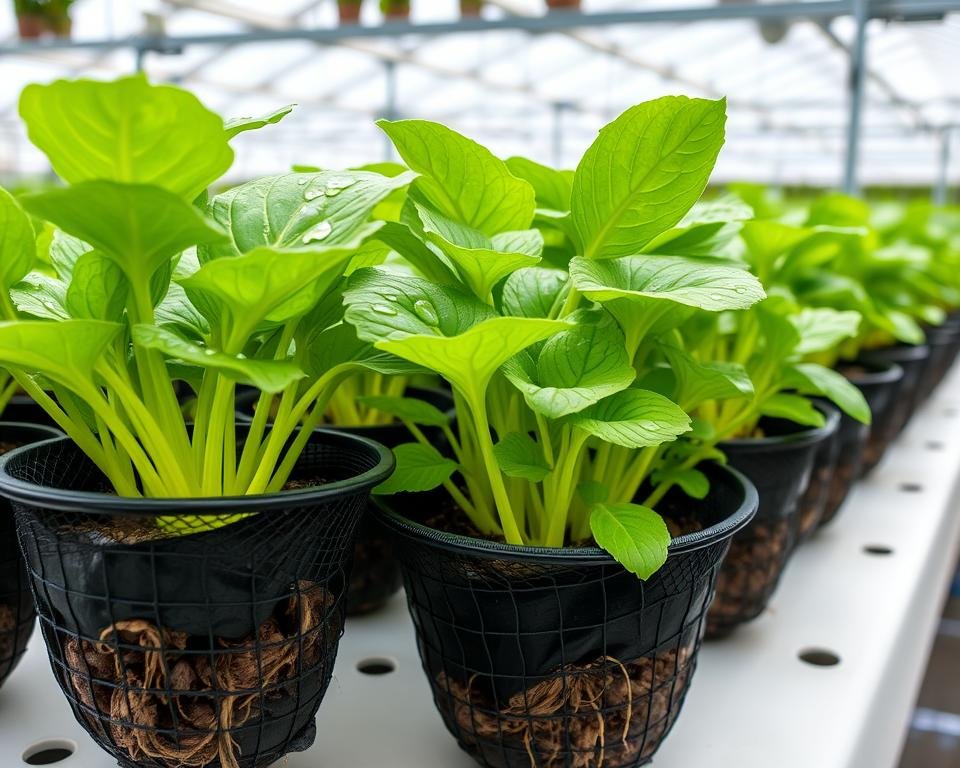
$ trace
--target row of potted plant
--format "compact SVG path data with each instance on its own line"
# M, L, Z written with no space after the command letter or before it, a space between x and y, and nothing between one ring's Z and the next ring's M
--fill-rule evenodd
M380 0L380 9L386 19L391 20L409 20L411 11L411 0ZM364 0L337 0L337 4L340 23L346 25L359 23ZM459 0L460 11L462 18L476 18L480 16L485 4L485 0ZM546 6L548 10L579 10L581 5L580 0L546 0Z
M13 0L14 12L17 20L19 37L23 40L33 40L38 39L48 34L58 37L69 37L72 29L70 10L74 0Z
M404 164L280 174L210 193L233 162L232 137L280 121L286 113L224 121L186 91L133 77L112 82L66 81L26 88L19 107L29 134L66 186L16 198L2 193L0 365L11 373L4 393L24 392L65 435L11 450L0 462L0 493L10 500L29 582L54 673L80 724L120 763L147 766L262 766L313 743L314 719L332 673L345 613L372 610L404 583L425 670L441 716L462 747L485 766L635 766L650 760L677 717L692 678L702 637L723 635L762 613L797 542L837 511L864 463L871 466L956 356L960 328L945 312L959 306L955 218L921 205L879 219L860 201L831 194L802 207L781 207L763 188L741 185L714 199L700 200L724 140L725 103L671 96L635 106L604 129L572 173L518 158L503 159L442 125L416 119L380 123ZM909 380L904 371L942 336L943 342ZM51 433L10 433L11 443L27 443Z

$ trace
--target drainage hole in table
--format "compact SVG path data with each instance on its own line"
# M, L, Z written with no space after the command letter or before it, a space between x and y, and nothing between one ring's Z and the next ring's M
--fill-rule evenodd
M25 750L22 756L23 763L33 766L41 766L57 764L72 756L76 750L77 746L74 742L67 740L45 740L32 745Z
M357 670L363 674L373 676L379 676L388 674L394 672L397 667L396 662L391 659L382 657L371 657L358 662L356 666Z
M923 491L923 487L920 483L910 482L907 482L900 484L899 489L901 492L910 493L919 493Z
M801 651L798 655L799 659L804 662L811 665L821 667L832 667L840 664L840 657L836 654L826 649L816 648L811 648Z
M926 450L935 451L940 451L945 449L945 445L942 441L932 440L925 443Z
M885 556L892 555L894 551L893 548L882 545L867 545L863 547L864 553L876 556Z
M942 414L947 417L956 417L960 412L957 408L950 407L943 409Z

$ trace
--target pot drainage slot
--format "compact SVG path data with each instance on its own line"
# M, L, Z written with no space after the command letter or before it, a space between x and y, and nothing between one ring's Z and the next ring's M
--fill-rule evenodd
M395 671L397 667L396 662L390 659L381 657L374 657L360 660L356 666L357 670L363 674L373 676L379 676L389 674Z
M868 545L863 547L863 550L866 554L878 556L885 556L893 554L893 549L889 547L881 545Z
M815 648L811 648L801 651L798 655L799 659L804 662L811 665L821 667L831 667L840 664L840 658L837 654L825 649Z
M35 744L27 748L22 755L23 762L32 766L41 766L57 764L72 756L76 750L76 743L66 740L46 740Z
M918 493L923 491L923 487L921 484L912 482L902 483L899 487L899 491L907 493Z

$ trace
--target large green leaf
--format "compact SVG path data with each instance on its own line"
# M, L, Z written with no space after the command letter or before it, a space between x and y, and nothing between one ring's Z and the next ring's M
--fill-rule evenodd
M632 448L654 446L673 441L678 436L690 430L691 422L689 416L673 402L667 398L654 392L636 389L627 389L606 398L584 410L567 417L573 425L606 442Z
M583 256L590 260L635 255L653 238L679 222L703 192L724 139L725 102L671 96L650 101L632 108L604 128L582 159L574 179L571 209Z
M209 205L210 214L230 235L229 242L200 250L201 261L241 254L262 246L286 250L338 245L354 241L368 223L374 207L394 190L408 185L415 175L409 172L393 178L367 172L345 171L341 172L293 173L261 178L233 188L213 198Z
M662 256L629 256L622 258L593 261L582 258L572 259L570 265L570 274L576 288L592 300L602 302L624 299L662 299L710 311L745 309L764 298L765 294L758 280L744 269L702 260Z
M851 417L865 424L870 424L872 419L870 407L861 391L840 373L817 364L809 363L797 363L788 372L787 382L803 393L820 395L830 400Z
M795 350L796 354L806 354L834 350L842 341L857 336L862 316L856 311L838 311L827 308L805 308L799 313L791 316L790 320L798 332L800 340Z
M421 275L437 283L450 284L457 282L452 265L449 264L433 250L405 224L394 222L386 222L376 234L376 240L388 246L411 265Z
M525 479L531 482L540 482L550 473L551 469L546 462L542 448L527 434L516 432L512 432L503 437L494 447L494 453L501 471L507 476Z
M50 260L60 278L67 281L71 278L74 266L78 259L85 253L91 250L90 246L77 238L58 229L54 231L49 250Z
M740 365L734 363L719 361L701 362L679 348L664 344L661 348L668 360L676 379L676 400L684 408L689 410L706 401L733 399L753 396L754 387L745 369Z
M395 122L381 121L377 123L389 137L408 166L422 175L413 186L418 194L446 217L467 225L490 237L501 232L523 230L530 227L535 212L535 193L530 184L512 174L505 163L484 147L440 124L421 120L404 120Z
M129 288L129 284L122 270L115 262L98 251L91 251L82 255L77 261L73 270L73 276L66 293L66 307L72 317L82 319L106 320L116 322L122 321Z
M358 397L358 402L383 413L389 414L400 420L416 424L439 427L449 424L450 417L432 404L414 397L375 396Z
M375 488L374 493L383 495L401 492L421 492L431 490L439 486L455 472L458 466L456 462L443 456L433 447L419 443L407 443L396 446L393 450L396 461L396 467L392 476Z
M293 111L295 105L286 105L270 113L256 117L247 117L233 118L229 119L224 122L224 129L228 138L232 138L241 133L256 130L279 122Z
M590 527L595 541L629 571L644 579L650 578L666 561L671 538L669 531L664 521L655 511L637 504L619 503L615 504L598 504L593 507L590 518Z
M61 80L45 85L28 85L22 93L19 108L31 141L43 151L60 177L72 184L86 181L103 180L159 186L180 197L191 201L231 166L233 156L222 119L207 109L193 94L173 86L149 84L141 74L108 82L85 80Z
M524 365L518 361L505 366L505 375L522 392L529 407L535 411L551 418L557 418L580 411L606 397L629 387L637 376L626 349L623 334L607 315L605 322L587 321L588 313L581 313L575 326L552 337L544 343L534 365Z
M0 290L7 291L30 272L36 260L36 242L34 230L29 218L16 201L6 190L0 188Z
M814 407L808 398L800 395L785 393L778 393L764 401L760 410L762 415L788 420L804 426L821 427L825 424L825 419L822 413Z
M115 261L133 283L143 284L176 254L197 243L222 241L226 236L203 216L201 212L184 200L159 187L140 184L127 184L108 181L90 181L22 198L25 208L84 241Z
M30 374L39 374L67 388L74 388L78 383L89 382L93 377L93 370L103 353L111 344L121 330L122 325L95 320L65 320L57 322L39 321L17 321L0 323L0 366L21 369Z
M68 284L43 272L31 271L17 285L10 289L9 294L18 312L35 318L57 320L69 319L70 314L66 308L66 295Z
M164 328L141 324L132 327L132 337L135 344L162 352L168 358L214 370L235 381L252 386L266 392L280 392L293 383L304 377L304 373L293 363L285 360L262 360L233 355L189 341Z
M514 271L504 282L501 297L501 306L504 314L523 317L549 317L554 310L559 311L559 303L565 297L569 280L566 272L562 270L542 267L530 267Z
M529 182L534 189L538 208L561 212L569 212L573 185L573 173L569 171L562 171L545 166L523 157L514 156L509 158L505 161L508 168L514 175Z

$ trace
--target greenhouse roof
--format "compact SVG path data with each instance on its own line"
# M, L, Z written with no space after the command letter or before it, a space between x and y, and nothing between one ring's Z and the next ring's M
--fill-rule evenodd
M366 0L361 34L339 38L334 0L80 0L74 6L74 44L19 45L10 1L0 6L0 175L6 178L46 172L45 161L28 143L16 115L17 94L26 83L70 76L111 77L135 70L138 60L153 79L181 83L198 93L210 106L229 116L265 113L290 102L300 105L294 115L270 130L240 137L236 177L272 172L294 164L346 166L384 159L390 151L373 121L383 116L439 119L505 155L522 154L556 165L573 165L600 126L633 103L668 93L729 98L728 138L715 177L789 184L839 185L842 179L849 127L850 49L856 46L857 24L846 8L857 1L790 3L808 17L747 19L749 0L720 0L719 5L697 5L705 0L584 0L585 24L575 14L543 20L542 0L488 0L484 22L458 23L458 0L413 0L413 23L424 28L414 34L397 25L384 29L376 1ZM950 142L960 145L960 83L957 73L960 27L960 4L941 0L890 0L881 7L874 2L866 29L864 98L860 177L864 184L934 185ZM654 9L659 17L629 16Z

